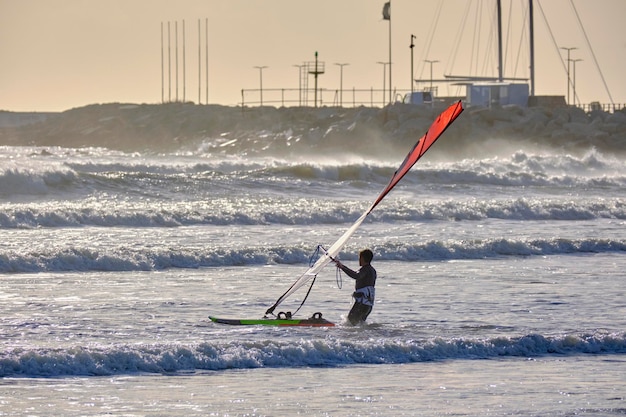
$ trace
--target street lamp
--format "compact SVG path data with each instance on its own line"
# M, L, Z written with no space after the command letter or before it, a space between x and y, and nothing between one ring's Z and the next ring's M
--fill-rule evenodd
M570 86L571 82L570 73L570 52L573 50L579 49L576 47L561 47L559 48L567 51L567 103L569 106L570 102Z
M259 69L260 77L260 106L263 106L263 80L262 73L263 69L268 68L267 66L256 66L253 68L255 68Z
M342 107L342 103L343 85L343 67L347 65L349 65L349 63L336 63L334 64L340 67L340 107Z
M423 61L430 64L430 91L432 95L433 89L433 64L440 62L437 60L425 60Z
M573 64L573 93L574 105L576 105L577 98L576 91L576 62L583 61L582 59L572 59L571 61Z
M388 62L384 62L378 61L377 64L379 64L383 65L383 96L382 103L384 107L385 98L386 86L386 67L388 64Z

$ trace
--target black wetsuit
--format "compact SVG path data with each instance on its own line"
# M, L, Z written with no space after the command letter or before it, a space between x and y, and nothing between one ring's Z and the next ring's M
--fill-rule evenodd
M354 325L365 321L372 310L375 297L375 291L374 289L377 276L376 270L368 263L360 268L358 272L343 265L339 266L347 275L356 280L355 287L355 291L353 294L355 301L348 315L348 320Z

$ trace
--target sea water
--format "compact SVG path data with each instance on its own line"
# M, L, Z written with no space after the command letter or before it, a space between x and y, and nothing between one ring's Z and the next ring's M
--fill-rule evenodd
M621 158L592 149L575 154L526 148L498 154L487 151L453 159L431 150L369 217L340 254L341 261L356 269L359 249L371 247L378 275L376 305L365 326L346 325L354 281L329 266L319 274L297 317L305 318L318 311L338 326L327 328L236 327L213 324L207 317L259 318L305 269L317 245L330 245L358 218L383 188L402 159L338 148L324 154L287 155L252 149L231 151L208 139L200 145L175 151L126 153L104 148L0 147L0 415L27 416L127 415L205 416L510 415L623 415L626 411L626 165ZM277 310L296 312L306 295L306 287L292 296Z

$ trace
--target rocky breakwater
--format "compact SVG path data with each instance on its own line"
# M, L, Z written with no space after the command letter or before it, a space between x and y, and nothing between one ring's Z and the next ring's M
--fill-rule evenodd
M111 103L77 108L53 115L29 124L0 127L0 144L79 147L99 146L126 151L145 150L166 151L189 147L224 152L260 151L283 149L288 152L315 149L322 153L330 141L335 146L345 144L346 152L358 145L362 151L376 153L383 151L406 150L406 146L422 135L443 107L416 106L398 103L382 108L337 108L333 107L313 108L279 108L267 107L247 108L179 103L148 105ZM577 108L510 107L495 108L468 107L446 134L447 139L436 146L450 153L464 152L469 148L484 149L503 142L521 147L535 146L552 147L565 152L584 151L593 147L605 152L622 152L626 147L626 110L610 113L598 111L587 113Z

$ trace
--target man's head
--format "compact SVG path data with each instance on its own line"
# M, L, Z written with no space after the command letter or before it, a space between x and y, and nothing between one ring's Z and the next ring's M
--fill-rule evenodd
M361 266L364 265L370 264L373 258L373 252L369 249L363 249L359 254L359 262Z

